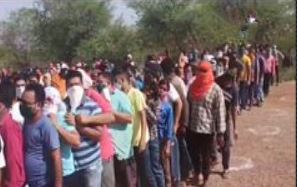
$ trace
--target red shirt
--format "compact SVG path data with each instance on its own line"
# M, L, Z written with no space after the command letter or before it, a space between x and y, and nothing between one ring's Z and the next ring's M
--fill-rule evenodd
M102 125L103 129L101 137L100 146L101 144L101 153L102 159L106 161L114 157L115 152L112 141L112 137L108 129L107 125ZM110 103L100 94L95 90L93 89L88 89L86 93L87 96L91 98L94 102L96 102L101 109L102 109L103 113L107 113L112 112L112 107Z
M4 153L6 161L6 167L4 171L4 187L20 187L24 186L26 178L25 176L24 161L23 137L22 130L20 124L19 124L13 120L11 115L7 112L0 123L0 132L4 142L5 147L4 149Z

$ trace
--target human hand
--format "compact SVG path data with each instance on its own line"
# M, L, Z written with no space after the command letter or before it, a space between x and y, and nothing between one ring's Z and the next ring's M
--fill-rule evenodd
M139 153L141 153L145 151L146 147L146 141L145 143L144 139L141 139L139 146Z
M176 135L179 127L180 126L178 122L177 121L174 125L174 132Z
M217 137L217 143L220 148L224 147L224 142L225 144L224 139L224 138L223 134L218 134Z
M75 116L71 113L67 113L65 117L66 122L71 125L76 126Z
M76 118L75 119L76 125L81 126L86 125L88 122L88 117L86 116L78 115L74 117Z
M182 136L184 136L186 133L186 126L182 125L178 128L177 133L177 135Z
M171 145L169 141L167 144L166 142L166 145L164 147L164 152L166 157L170 157L171 155Z

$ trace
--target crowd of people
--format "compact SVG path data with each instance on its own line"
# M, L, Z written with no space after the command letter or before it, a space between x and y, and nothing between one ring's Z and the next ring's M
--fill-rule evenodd
M228 178L231 154L230 150L238 136L237 129L236 116L255 107L261 107L270 91L270 86L279 84L279 70L284 56L275 46L263 45L243 45L237 48L226 44L211 53L207 50L200 52L195 49L181 53L176 63L168 54L157 57L153 55L148 56L143 68L139 70L130 53L121 65L115 66L111 63L98 59L90 68L81 62L71 66L66 63L50 64L48 68L25 68L17 73L7 69L2 70L0 80L0 165L1 171L0 186L7 187L79 187L186 187L190 179L196 185L206 186L211 168L222 159L222 178Z

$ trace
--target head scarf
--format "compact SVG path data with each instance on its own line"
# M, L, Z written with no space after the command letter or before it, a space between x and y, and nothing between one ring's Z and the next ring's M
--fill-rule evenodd
M212 69L212 65L208 62L206 61L202 61L198 66L198 73L190 89L190 95L192 99L200 101L204 99L208 92L211 88L214 83L214 77Z
M93 82L91 78L83 69L80 68L76 71L79 71L82 75L82 81L83 87L84 89L88 89L92 87L93 83Z
M56 88L52 87L46 87L45 90L45 94L47 102L44 107L44 114L46 115L52 113L57 114L61 109L63 103L62 100L61 96L59 92Z

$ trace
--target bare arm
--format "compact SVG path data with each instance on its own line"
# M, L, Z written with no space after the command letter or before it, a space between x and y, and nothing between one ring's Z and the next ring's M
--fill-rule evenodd
M115 118L115 122L117 123L124 124L131 124L132 122L132 116L128 114L114 111L113 113Z
M98 141L99 143L101 136L102 132L102 128L100 127L77 127L78 132L81 132L79 133L95 141Z
M179 123L181 117L182 109L182 102L180 98L175 102L175 118L174 122L175 120L174 130L176 134L178 127L179 129L180 124Z
M104 114L100 114L92 116L83 116L79 115L75 117L76 123L77 125L82 126L98 126L108 124L114 123L115 121L115 117L113 113L102 113Z
M56 128L61 138L72 147L74 148L78 148L79 147L81 142L80 141L80 137L78 132L76 131L69 132L62 128L63 127L57 126Z
M58 132L60 137L67 143L71 145L71 146L75 148L79 147L81 142L80 141L80 137L77 131L70 132L65 130L59 123L55 114L50 114L50 118L57 131Z
M54 150L51 153L51 155L53 162L55 174L55 187L62 187L63 178L62 175L63 177L62 171L62 167L60 150L59 148Z
M141 119L140 117L141 122L141 126L142 132L141 130L142 134L141 135L140 146L139 150L141 151L145 150L146 144L148 142L145 142L145 134L147 131L148 126L147 125L146 115L145 110L141 110L143 111L140 111Z

